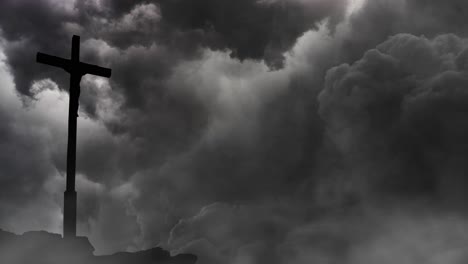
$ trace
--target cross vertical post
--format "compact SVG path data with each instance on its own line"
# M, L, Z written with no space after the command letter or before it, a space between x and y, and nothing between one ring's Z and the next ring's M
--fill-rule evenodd
M78 71L77 73L73 66L70 73L70 86L69 91L70 95L69 100L68 129L67 160L67 168L66 189L64 193L64 211L63 234L64 237L72 237L76 236L76 220L77 198L77 194L75 188L76 157L76 140L78 99L77 92L80 89L79 84L81 78ZM74 65L79 61L79 37L72 36L71 64Z
M79 61L80 47L80 40L79 36L73 36L72 40L71 59L69 60L37 52L37 62L53 66L62 68L70 74L69 103L68 128L67 162L66 177L66 189L64 193L63 238L76 238L77 201L77 194L75 188L76 156L76 146L77 124L80 90L80 82L83 75L90 74L109 78L112 70L81 62Z

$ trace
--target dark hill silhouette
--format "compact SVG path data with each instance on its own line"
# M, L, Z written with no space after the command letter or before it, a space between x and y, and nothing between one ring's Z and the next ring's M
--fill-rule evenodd
M98 256L93 255L94 248L86 237L79 237L67 239L63 239L60 235L41 231L26 232L22 235L17 235L0 229L0 263L17 264L65 264L147 264L191 264L196 263L197 256L189 254L182 254L175 256L171 256L169 252L160 248L154 248L137 252L120 252L112 255Z

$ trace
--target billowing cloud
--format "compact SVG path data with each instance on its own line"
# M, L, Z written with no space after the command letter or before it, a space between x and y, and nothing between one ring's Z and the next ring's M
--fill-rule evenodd
M41 51L64 57L69 57L71 34L81 34L82 60L112 68L113 76L109 80L91 76L83 77L78 126L77 179L79 203L79 233L88 235L100 253L147 248L158 244L177 252L198 253L201 263L299 263L322 262L357 263L392 262L397 254L400 263L414 263L422 253L427 263L456 263L466 259L459 249L466 245L463 202L466 198L466 131L467 41L463 27L466 4L459 1L410 1L368 0L361 7L348 8L345 0L211 1L88 1L2 1L0 5L0 27L4 54L1 74L0 139L3 151L0 172L0 227L19 232L31 229L44 229L60 233L62 188L64 183L68 76L64 71L35 63L35 52ZM427 242L426 235L453 245L454 250L440 244Z
M349 173L356 176L364 184L374 183L381 186L373 192L383 193L387 190L402 192L411 195L427 194L432 195L440 195L440 188L448 188L453 195L458 186L463 186L464 165L460 162L467 153L463 152L465 124L462 120L466 94L462 88L466 83L464 60L467 41L454 35L442 35L432 40L407 34L401 34L391 38L374 49L367 52L362 59L351 65L342 65L328 71L325 88L319 96L321 116L326 120L327 132L334 144L345 157L347 166L356 168Z

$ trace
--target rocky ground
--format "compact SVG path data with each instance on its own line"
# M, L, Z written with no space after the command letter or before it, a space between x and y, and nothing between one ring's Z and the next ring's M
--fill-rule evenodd
M42 231L27 232L22 235L18 235L0 230L0 263L11 264L79 264L161 264L191 264L196 263L197 259L196 255L186 254L171 256L169 252L160 248L154 248L137 252L121 252L110 255L102 256L93 256L94 248L86 237L78 237L75 239L63 239L59 234L53 234Z

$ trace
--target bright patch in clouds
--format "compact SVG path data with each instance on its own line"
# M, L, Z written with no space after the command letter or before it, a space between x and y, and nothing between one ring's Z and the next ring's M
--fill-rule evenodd
M347 14L348 16L352 14L362 8L366 1L367 0L347 0L349 1L348 4Z

